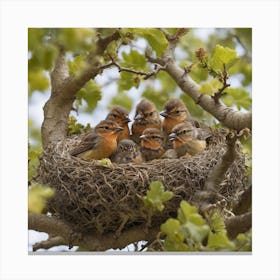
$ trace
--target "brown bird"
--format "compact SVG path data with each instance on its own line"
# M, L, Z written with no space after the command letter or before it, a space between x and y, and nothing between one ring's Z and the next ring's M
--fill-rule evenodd
M109 120L102 120L94 129L94 130L85 135L78 146L69 153L72 155L87 160L97 160L105 158L109 158L116 150L117 146L117 139L119 132L123 130L123 128L119 126L114 122Z
M142 99L136 108L136 112L132 126L132 134L131 139L138 144L140 143L140 139L139 138L142 134L145 129L148 128L154 128L161 129L161 121L159 117L159 115L154 104L146 99Z
M144 130L143 135L140 136L141 144L141 148L140 148L142 156L145 161L148 161L159 158L164 154L165 150L163 147L163 137L162 133L159 129L153 128L148 128Z
M196 128L189 122L184 122L177 125L173 128L172 132L169 136L170 141L171 141L176 152L178 157L179 157L191 155L192 156L198 153L203 151L206 147L206 141L204 140L198 140L197 137Z
M129 113L126 109L121 106L119 106L117 105L112 108L106 117L106 120L110 120L116 122L119 126L123 128L123 131L119 132L117 140L118 142L123 139L129 139L130 137L130 131L128 125L129 121L130 123L131 121L129 117Z
M189 121L193 120L188 110L182 100L178 98L173 98L171 99L165 103L164 110L159 114L164 117L164 119L162 123L162 127L163 131L165 148L170 148L172 147L172 143L170 143L168 135L172 132L172 130L176 125L185 121Z
M121 163L126 163L130 162L139 163L143 162L141 154L136 143L131 140L127 139L122 139L118 144L117 151L113 155L111 159L112 162Z

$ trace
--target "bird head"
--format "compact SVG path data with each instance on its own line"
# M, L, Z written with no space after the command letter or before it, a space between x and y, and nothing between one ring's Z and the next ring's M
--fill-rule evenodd
M122 152L131 153L135 152L137 149L137 145L132 140L126 139L124 139L120 141L118 145L118 149L117 147L118 152Z
M165 118L175 119L178 122L183 122L183 121L188 119L191 117L190 114L182 100L177 98L173 98L166 102L166 103L162 112L159 114Z
M104 120L97 124L97 125L94 129L95 132L102 135L111 135L116 134L116 135L123 130L123 128L119 126L116 122L109 120Z
M174 143L173 144L173 145L179 142L179 143L184 144L193 139L195 135L194 132L194 128L191 123L187 122L184 122L177 125L173 128L172 132L169 136L169 140Z
M136 113L134 119L136 122L147 121L158 120L159 118L159 116L155 106L153 103L146 99L142 99L138 104L136 108Z
M163 137L162 133L159 129L153 128L148 128L144 130L142 135L140 137L141 142L141 146L145 145L143 146L149 145L152 147L158 147L163 145Z
M131 119L129 117L129 113L126 109L121 106L114 106L108 114L106 118L106 120L110 120L115 122L119 125L128 124L126 123L131 122Z

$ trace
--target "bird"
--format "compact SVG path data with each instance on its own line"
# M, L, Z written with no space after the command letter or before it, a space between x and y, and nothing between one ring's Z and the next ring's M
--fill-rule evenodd
M170 143L168 135L172 132L172 130L176 125L185 121L192 121L192 117L190 113L181 99L177 98L171 98L165 103L164 108L164 109L160 114L164 119L162 123L162 125L164 140L165 148L167 149L172 147L172 143Z
M122 130L118 135L117 142L121 141L123 139L129 139L130 137L130 132L128 124L131 120L129 117L129 113L124 107L117 105L110 110L110 111L106 117L105 120L110 120L116 122L119 126L123 128L123 132Z
M161 121L157 110L155 104L150 101L146 99L142 99L138 104L136 107L136 111L133 124L132 125L132 133L131 138L135 143L140 144L140 140L139 138L142 134L145 129L148 128L156 128L161 130Z
M173 148L176 152L178 157L185 157L192 156L198 153L203 151L206 147L206 141L197 139L197 135L196 128L189 122L185 121L177 125L173 128L172 132L169 136L169 138L173 145Z
M71 151L70 150L70 155L75 156L81 158L85 160L97 160L105 158L109 158L116 150L117 146L117 140L118 134L124 129L119 126L114 122L110 120L104 120L97 124L95 128L84 136L78 146Z
M131 162L138 163L142 163L143 161L141 154L137 145L135 142L129 139L122 139L118 144L116 152L112 155L111 160L112 162L119 163L127 163Z
M140 137L141 142L140 145L140 149L142 156L145 161L148 161L159 158L164 154L165 150L163 146L163 138L162 131L158 129L154 128L148 128L143 131L143 133Z

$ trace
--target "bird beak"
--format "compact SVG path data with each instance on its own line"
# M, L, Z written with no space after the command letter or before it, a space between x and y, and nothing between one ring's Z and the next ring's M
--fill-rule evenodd
M146 140L147 139L145 135L141 135L139 138L142 140Z
M138 120L143 118L144 116L141 114L137 114L134 118L134 120Z
M128 117L127 117L124 122L127 123L131 122L131 119Z
M164 117L167 117L168 115L166 111L162 111L161 113L160 111L160 115Z
M176 139L177 137L176 133L171 133L169 136L169 140L172 141Z
M124 129L121 127L116 127L115 131L116 130L118 132L122 131Z

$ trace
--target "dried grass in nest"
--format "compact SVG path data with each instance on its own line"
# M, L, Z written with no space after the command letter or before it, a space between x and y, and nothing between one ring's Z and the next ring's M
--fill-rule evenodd
M68 138L47 149L40 160L39 173L40 182L51 186L56 189L56 194L50 201L48 207L50 212L54 214L73 228L77 232L95 232L102 233L120 231L131 226L141 224L146 225L149 218L146 212L142 208L141 196L145 195L151 181L158 180L162 181L166 190L171 190L174 194L173 198L165 204L165 210L152 216L151 224L161 224L167 217L176 215L180 200L192 201L195 192L202 189L209 173L226 150L225 138L223 134L216 132L211 139L207 149L203 152L188 159L165 159L139 164L113 164L109 166L103 166L93 162L87 162L69 155L68 151L74 147L79 141L79 137ZM238 157L228 170L224 180L219 187L219 193L223 195L230 206L239 191L244 189L244 180L246 176L245 156L238 150Z

